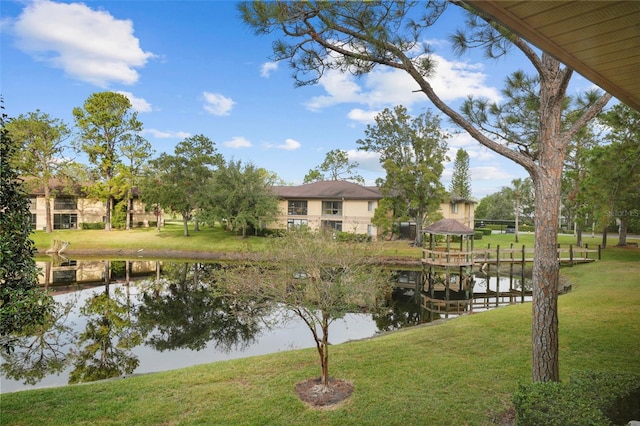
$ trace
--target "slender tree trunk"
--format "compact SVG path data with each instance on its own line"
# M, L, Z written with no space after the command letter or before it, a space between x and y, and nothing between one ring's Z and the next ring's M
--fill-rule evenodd
M107 199L105 209L105 230L107 231L111 231L111 213L113 202L113 198L114 197L110 196Z
M189 235L188 224L188 216L183 214L183 227L184 231L183 235L186 237L190 236Z
M323 320L322 329L322 341L320 345L321 349L320 351L321 361L321 369L322 373L321 382L324 387L327 388L329 387L329 354L328 329L329 327L327 321Z
M583 246L582 235L583 233L581 228L576 225L574 226L576 226L577 246L581 247Z
M125 229L127 230L131 229L131 213L133 210L133 198L131 193L131 189L128 190L127 198L126 219L125 225Z
M52 223L51 201L51 197L49 185L47 181L44 186L45 210L45 228L47 233L51 233L53 228Z
M605 249L607 248L607 239L608 225L605 225L603 230L602 233L602 248Z
M623 217L618 220L620 220L619 235L619 241L617 245L618 246L626 246L627 244L628 219L625 217Z

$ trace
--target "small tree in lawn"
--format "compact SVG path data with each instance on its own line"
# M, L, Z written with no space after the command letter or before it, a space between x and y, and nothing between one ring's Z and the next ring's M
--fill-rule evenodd
M306 228L296 228L281 238L273 239L267 251L270 260L277 261L273 268L265 268L264 264L250 267L240 273L230 272L225 278L231 292L275 302L305 323L313 336L320 361L321 375L319 386L320 393L332 393L332 382L329 377L329 328L334 321L343 318L348 312L360 312L364 309L373 309L377 307L391 283L387 274L374 264L375 243L356 243L336 241L329 232L309 232Z

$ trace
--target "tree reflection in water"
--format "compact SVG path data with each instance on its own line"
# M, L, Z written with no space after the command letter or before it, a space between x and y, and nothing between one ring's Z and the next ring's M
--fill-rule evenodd
M12 351L3 354L3 361L0 366L0 370L5 377L15 380L23 380L25 384L33 385L39 382L46 376L60 373L69 365L68 348L74 342L76 337L71 326L68 322L68 317L74 305L74 300L65 304L57 303L53 313L49 318L46 324L30 328L25 335L17 336L12 342Z
M147 345L158 351L185 349L197 351L213 346L220 351L241 350L255 341L257 335L266 325L264 318L270 313L264 304L257 304L220 292L210 272L222 266L214 264L164 262L163 271L160 275L160 262L156 262L155 278L130 283L131 262L104 261L104 273L98 273L104 284L101 290L79 303L79 292L65 304L58 303L56 311L45 326L30 329L26 335L12 336L15 350L3 354L0 368L3 378L21 381L26 385L34 385L46 377L68 371L68 384L112 378L133 373L140 363L135 348ZM127 278L123 285L114 286L113 279ZM76 316L78 324L70 322L70 316Z
M187 348L193 350L200 350L213 341L217 350L228 351L234 348L243 348L254 341L261 328L261 320L270 312L262 305L258 306L243 299L222 293L217 286L212 271L222 267L220 264L183 263L170 265L163 272L164 278L142 292L142 305L137 309L138 323L141 330L150 335L146 343L159 351Z
M113 291L113 297L109 292L109 284L105 284L105 293L92 296L79 311L88 318L86 328L80 335L77 342L78 350L73 352L73 369L69 376L69 384L87 382L116 377L126 374L131 374L139 364L139 359L130 352L132 348L142 343L143 338L135 328L130 313L130 304L126 302L128 298L120 287Z

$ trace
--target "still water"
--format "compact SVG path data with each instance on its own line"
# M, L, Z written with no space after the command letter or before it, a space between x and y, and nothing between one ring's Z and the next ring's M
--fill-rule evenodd
M207 273L216 264L143 261L65 261L42 263L43 275L40 283L50 288L59 308L55 320L45 329L39 330L32 336L22 337L14 342L14 352L2 354L0 390L4 392L63 385L125 375L162 371L218 361L316 346L306 325L297 319L287 316L275 306L268 310L257 311L254 307L220 297L206 280ZM421 317L415 304L403 302L400 294L397 302L390 301L388 309L376 315L360 313L349 314L331 324L329 336L332 344L374 336L379 331L397 328L409 322L418 323Z
M40 284L49 288L58 304L57 314L48 326L14 341L12 353L2 353L0 369L0 392L8 392L45 387L51 387L129 375L163 371L218 361L316 346L307 326L300 320L287 314L276 305L266 306L219 295L209 273L219 264L158 261L116 261L59 259L39 264L43 271ZM378 333L439 319L441 315L428 312L417 302L411 289L395 290L383 310L375 313L351 313L331 324L329 336L332 345L373 336ZM420 279L418 271L399 271L396 275L399 285Z

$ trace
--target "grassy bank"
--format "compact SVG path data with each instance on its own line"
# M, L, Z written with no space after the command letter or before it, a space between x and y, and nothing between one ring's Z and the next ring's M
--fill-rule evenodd
M192 252L258 252L264 249L268 238L252 236L245 238L226 231L219 227L203 227L198 233L190 229L190 237L184 237L182 223L169 223L159 232L154 228L138 228L130 230L114 230L109 232L102 230L57 230L48 234L43 231L36 231L31 235L39 251L43 252L52 246L54 239L71 242L66 252L88 252L104 250L114 250L151 252L169 250L188 253ZM489 243L493 248L497 245L508 247L512 244L516 247L526 246L532 249L534 242L533 234L520 234L519 243L515 243L514 234L493 234L474 241L475 248L485 248ZM383 242L382 247L383 254L387 256L412 257L419 259L421 255L421 249L410 246L410 241L404 240ZM583 242L591 247L601 244L601 238L584 236ZM575 244L575 237L568 235L560 235L558 241L562 245ZM608 246L614 246L618 239L613 235L608 238Z
M481 425L491 424L511 403L511 397L519 383L529 383L531 368L531 304L512 306L458 318L437 326L421 326L366 340L332 346L330 364L331 375L353 381L356 390L346 404L334 410L322 411L311 410L298 400L294 392L295 382L320 375L315 349L296 350L99 383L3 394L0 401L2 424L43 425L76 424L140 424L305 425L309 424L340 425L386 424ZM605 261L562 269L562 274L572 282L573 290L559 299L561 378L568 379L573 372L580 370L640 372L640 290L637 283L640 270L640 251L611 248Z

